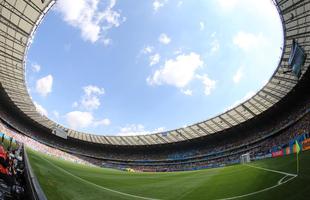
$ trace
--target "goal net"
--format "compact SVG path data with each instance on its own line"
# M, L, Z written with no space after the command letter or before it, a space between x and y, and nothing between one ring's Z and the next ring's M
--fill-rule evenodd
M240 163L242 164L249 163L251 161L250 158L250 154L248 153L244 154L243 153L240 157Z

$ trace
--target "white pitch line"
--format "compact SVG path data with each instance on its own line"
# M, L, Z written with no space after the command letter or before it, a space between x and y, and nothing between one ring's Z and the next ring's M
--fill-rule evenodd
M280 174L284 174L285 176L280 179L277 184L276 184L272 186L261 190L246 194L232 197L225 198L219 199L215 199L218 200L229 200L241 198L253 195L267 191L273 189L282 185L292 180L297 177L297 174L291 174L286 172L275 170L259 167L251 165L246 165L246 166L262 170L267 171L268 171ZM282 182L285 177L288 177L286 176L290 176L292 177L286 180L287 181Z
M297 174L293 174L281 171L269 169L261 167L250 165L246 165L246 166L258 169L272 172L281 174L289 176L297 176Z
M282 182L288 175L286 175L278 181L278 184L281 184Z
M272 172L286 175L280 179L277 184L276 184L272 186L261 190L246 194L232 197L227 198L217 199L218 200L229 200L241 198L254 195L260 193L273 189L290 181L297 177L297 174L293 174L281 171L264 168L251 165L246 165L246 166ZM121 192L116 190L111 189L98 185L92 182L86 180L67 171L59 167L48 160L44 158L40 157L43 159L59 170L84 182L99 188L105 190L115 193L135 198L147 200L159 200L161 199L157 199L140 196L130 194ZM292 177L286 180L287 181L282 182L285 177L288 177L286 176L290 176Z
M130 194L122 192L101 186L89 181L84 179L69 172L65 170L54 164L48 160L42 157L41 158L46 161L53 166L59 170L71 176L76 178L77 179L86 183L94 186L101 189L122 195L130 197L137 199L152 200L158 200L160 199L151 198L135 195Z

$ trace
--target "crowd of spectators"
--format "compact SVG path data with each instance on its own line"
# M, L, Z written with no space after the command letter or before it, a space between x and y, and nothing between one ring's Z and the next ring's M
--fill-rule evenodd
M90 163L76 156L52 147L46 145L33 139L21 134L11 129L4 124L0 122L0 133L4 133L6 136L11 137L17 141L23 144L27 147L39 152L52 156L59 158L77 163L85 164L90 165Z
M304 112L300 112L293 117L289 116L289 120L285 120L271 128L269 132L267 131L263 133L253 134L253 137L245 138L243 140L225 145L220 145L219 147L209 148L205 150L191 150L189 153L185 152L182 156L182 152L178 153L176 157L173 153L173 159L168 155L167 161L163 163L157 160L145 162L137 162L133 161L129 162L121 162L115 161L106 163L105 161L104 166L118 168L127 168L129 167L139 171L172 171L197 169L222 166L224 165L238 163L241 155L245 153L250 153L252 159L259 157L268 155L271 156L271 150L275 148L277 149L281 149L288 146L289 141L295 139L299 136L304 134L309 137L310 129L310 109L303 109Z
M272 120L272 122L250 128L244 130L247 134L233 134L223 140L219 140L213 143L208 143L207 145L195 146L181 150L177 149L172 151L166 150L159 152L134 154L130 151L125 151L120 153L116 153L103 151L95 151L93 146L86 148L77 141L75 145L66 145L66 141L58 142L57 137L52 136L57 139L44 138L44 135L32 130L31 127L22 124L21 121L16 120L5 112L0 109L0 131L20 142L24 143L28 147L40 152L60 158L78 163L101 165L120 168L129 167L134 167L139 170L143 169L147 170L170 169L174 170L216 166L238 162L239 158L242 153L249 152L253 157L270 153L271 148L277 146L280 148L290 140L301 134L310 132L310 99L297 109L292 109Z

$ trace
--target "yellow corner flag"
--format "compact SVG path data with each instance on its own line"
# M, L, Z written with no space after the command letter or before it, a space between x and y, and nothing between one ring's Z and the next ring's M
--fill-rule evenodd
M298 155L301 149L299 144L296 139L295 142L296 151L297 159L297 175L299 172L299 162Z
M299 153L301 149L299 143L298 144L297 140L295 140L296 148L296 153L298 154Z

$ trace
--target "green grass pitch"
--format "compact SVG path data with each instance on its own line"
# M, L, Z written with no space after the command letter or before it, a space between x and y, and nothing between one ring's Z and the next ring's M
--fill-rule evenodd
M296 155L292 155L280 158L264 160L250 163L251 166L241 165L237 165L220 168L185 172L149 173L145 173L125 172L116 170L85 166L56 159L27 149L32 167L38 179L40 184L49 200L92 200L111 199L115 200L132 199L169 199L173 200L226 199L257 199L261 200L270 199L290 199L295 200L310 199L310 151L299 154L300 160L300 172L298 176L293 176L296 172Z

